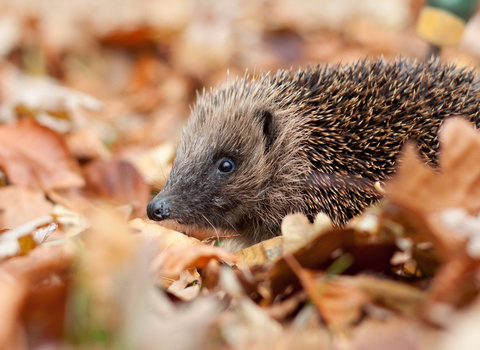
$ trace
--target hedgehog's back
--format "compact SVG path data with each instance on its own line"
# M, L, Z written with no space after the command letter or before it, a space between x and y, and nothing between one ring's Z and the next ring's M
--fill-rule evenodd
M310 108L315 110L309 114L305 126L312 133L305 146L305 153L312 165L311 188L307 191L308 205L312 212L320 210L325 211L338 222L344 222L377 199L377 195L373 189L373 182L388 179L395 171L395 161L403 144L410 139L415 140L427 163L434 164L438 148L437 134L442 121L451 116L462 115L478 126L480 122L480 80L472 70L458 69L452 64L443 64L438 60L419 62L401 59L390 61L382 60L362 61L350 66L331 66L312 68L295 75L295 79L302 84L309 93Z

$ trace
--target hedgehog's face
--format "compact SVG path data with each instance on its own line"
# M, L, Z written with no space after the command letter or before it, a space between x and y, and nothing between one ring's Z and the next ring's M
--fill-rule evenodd
M165 187L149 205L147 210L149 218L155 220L173 219L183 224L205 227L215 227L238 231L251 224L249 220L255 218L267 190L275 160L270 156L270 150L276 143L275 117L271 107L256 105L242 101L214 101L214 96L207 100L199 101L184 131L170 175Z

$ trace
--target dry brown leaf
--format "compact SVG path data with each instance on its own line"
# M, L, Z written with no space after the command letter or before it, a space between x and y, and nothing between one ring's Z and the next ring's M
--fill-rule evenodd
M0 166L6 174L11 183L27 188L48 190L73 187L80 187L86 184L80 175L78 166L70 155L64 142L58 134L47 128L39 125L31 120L23 119L15 123L0 126Z
M66 135L66 142L70 151L75 158L84 159L95 159L106 160L110 159L110 152L104 144L101 139L98 133L92 128L83 128L82 130Z
M51 214L53 206L45 197L45 195L42 191L32 190L17 186L8 186L0 188L0 228L8 228L12 229L20 225L37 218Z
M250 266L256 265L260 265L270 261L276 261L282 256L283 252L283 237L279 236L263 241L252 246L245 248L233 254L238 257L245 263Z
M74 188L68 188L70 189L48 191L47 194L48 198L53 202L57 204L65 206L65 207L78 213L84 213L93 207L92 202L83 195L81 193L80 189Z
M307 301L307 294L303 291L299 291L292 296L281 302L275 303L269 306L266 310L268 312L269 316L278 321L283 321L292 316L295 316L301 306L305 305Z
M117 47L127 49L138 49L147 46L151 45L153 41L155 32L151 28L144 26L140 26L135 28L120 28L103 36L98 39L103 44L107 46Z
M68 312L69 291L71 290L71 284L69 279L60 279L56 274L52 274L52 277L48 279L42 284L30 291L23 308L22 313L22 322L25 326L25 333L27 337L29 346L33 348L45 343L45 339L53 339L59 342L65 338L66 319Z
M369 300L368 296L360 289L353 287L336 283L327 279L318 281L314 276L312 272L304 269L300 265L291 254L287 254L283 257L295 273L299 279L306 294L315 305L325 321L334 331L340 331L345 330L350 327L358 321L362 315L362 308Z
M376 278L372 276L359 275L355 276L336 276L337 283L354 288L357 288L367 295L372 302L380 306L387 308L405 316L413 318L420 316L427 294L418 288L396 281L384 279Z
M441 150L439 160L440 174L423 164L413 146L408 145L401 159L399 169L394 180L387 184L387 198L394 203L387 215L392 216L392 212L397 212L393 216L407 224L406 234L413 232L412 238L417 242L423 238L433 242L440 259L444 264L439 270L430 287L430 300L445 302L459 306L470 300L478 291L474 275L478 262L471 258L466 250L468 242L464 236L445 224L444 215L448 208L463 208L472 215L476 215L480 210L480 135L469 122L461 118L452 118L445 122L440 132Z
M480 211L480 134L474 129L470 123L462 118L453 118L444 122L439 135L442 150L439 159L440 174L436 174L434 170L426 165L419 157L417 152L412 144L407 145L404 152L399 161L400 165L394 180L387 184L387 197L394 202L421 212L427 212L456 207L466 208L470 213L475 214Z
M317 283L315 290L318 296L313 300L326 323L335 331L344 331L349 329L361 319L364 305L369 301L368 296L362 290L341 284L326 282L325 284Z
M3 296L0 299L0 310L2 310L2 318L0 324L0 348L6 349L8 344L13 343L18 335L18 323L20 316L21 309L29 292L36 287L44 280L55 274L62 274L66 272L70 269L75 258L75 251L68 245L44 246L36 249L26 256L13 258L4 263L0 267L0 294Z
M333 266L336 261L340 261L341 271L331 272L334 273L355 273L364 270L371 270L382 271L391 267L390 260L395 251L398 250L394 242L394 238L389 235L380 236L373 240L358 234L352 229L332 229L315 238L310 244L296 252L294 256L303 268L325 271ZM274 298L285 290L290 285L298 285L298 280L293 272L284 259L279 259L268 272L271 283L272 297Z
M432 314L432 308L435 308L435 303L447 303L456 306L464 306L478 295L478 262L473 260L466 254L451 259L439 268L436 275L429 288L429 297L428 304L426 304L427 314ZM434 318L430 318L431 321L438 324L443 324L443 320L438 320Z
M231 313L224 313L219 323L223 337L229 345L235 349L266 349L270 348L274 341L281 335L283 328L281 324L269 317L265 310L261 308L246 297L242 297L233 309Z
M360 320L365 306L370 303L387 308L408 317L413 318L420 316L427 297L427 293L419 289L404 283L376 278L372 276L330 276L322 274L316 278L311 271L303 269L293 257L287 254L284 258L300 280L304 290L318 309L325 321L336 330L345 330Z
M145 214L145 209L150 199L150 187L143 182L140 175L130 163L118 160L105 161L95 160L84 167L83 171L86 182L86 193L93 198L99 198L110 202L115 205L132 204L136 207L136 216L141 216Z

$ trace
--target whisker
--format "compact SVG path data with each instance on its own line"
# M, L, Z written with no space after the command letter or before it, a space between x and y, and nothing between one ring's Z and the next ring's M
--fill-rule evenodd
M139 173L134 175L141 181L141 182L155 190L160 191L162 186L159 182L155 180L151 177L143 173L137 172ZM142 177L145 177L151 180L152 180L152 182L157 184L159 187L158 187L151 185L145 181Z
M217 242L220 243L220 240L218 232L211 222L207 219L205 215L201 214L204 219L211 225L215 232L217 237Z
M232 227L232 228L239 237L240 235L233 225L232 225L230 221L229 221L224 217L223 217L220 215L216 213L215 214L215 215L222 219L231 227Z
M154 151L156 155L157 159L158 162L164 178L164 179L166 183L167 179L165 175L165 173L162 166L157 152L152 140L150 140Z

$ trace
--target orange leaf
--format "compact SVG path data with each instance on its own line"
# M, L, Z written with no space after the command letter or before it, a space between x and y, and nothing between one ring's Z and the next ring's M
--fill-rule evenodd
M85 178L87 184L86 189L89 195L103 199L120 205L127 204L132 204L139 209L138 216L144 215L146 207L150 199L150 187L143 182L141 176L133 166L128 162L116 160L112 161L103 161L97 160L90 163L83 169Z
M27 222L43 216L50 215L52 210L53 206L45 197L45 194L41 191L35 191L16 186L9 186L0 188L0 228L5 228L7 227L12 229Z
M182 271L192 268L204 268L212 259L233 262L237 262L238 258L235 256L220 248L202 245L196 245L192 246L178 246L170 248L161 253L152 263L152 268L155 270L160 270L163 277L164 276L174 278L179 276Z
M421 160L413 145L409 144L405 147L404 152L399 161L400 166L393 181L389 182L386 188L387 196L391 201L411 209L426 212L455 207L463 207L473 214L480 212L480 135L469 122L461 118L453 118L445 122L440 132L441 148L439 163L441 172L438 174Z
M47 190L72 187L80 187L84 185L84 180L79 174L79 168L75 161L71 158L63 140L57 133L30 120L23 119L16 123L0 126L0 166L5 172L11 183L27 188Z

